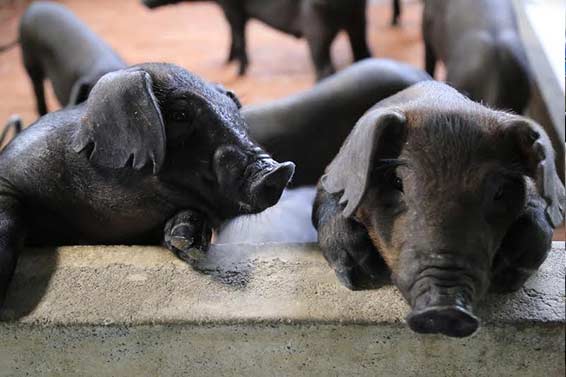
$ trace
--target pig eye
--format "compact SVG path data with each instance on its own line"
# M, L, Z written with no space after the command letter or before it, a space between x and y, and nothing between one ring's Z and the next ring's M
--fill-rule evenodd
M499 201L499 200L503 199L505 190L504 191L504 186L500 186L497 190L495 194L494 195L494 199L495 201Z
M394 190L402 193L404 192L403 181L397 174L397 167L406 165L406 163L402 161L394 159L382 159L375 169L374 174L376 174L376 179L384 185L389 192Z
M190 121L192 117L190 115L188 111L174 111L171 116L171 119L175 121L180 122Z
M403 184L402 179L397 176L395 176L393 180L393 186L394 186L396 190L403 192Z
M390 169L390 170L386 172L385 176L386 180L391 187L398 191L403 192L403 182L401 178L395 173L395 169Z

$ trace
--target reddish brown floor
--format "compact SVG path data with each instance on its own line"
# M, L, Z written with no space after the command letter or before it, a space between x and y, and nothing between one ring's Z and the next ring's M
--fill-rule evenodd
M244 104L263 102L290 94L309 87L313 84L314 77L306 42L284 34L255 21L248 24L248 50L251 62L248 74L245 78L236 77L236 64L226 65L229 39L228 27L219 8L211 3L195 3L164 7L151 11L142 6L139 0L96 0L65 0L60 2L65 4L121 54L131 64L152 61L166 61L181 65L209 80L219 82L236 91ZM369 17L370 45L376 57L387 57L409 62L421 67L422 55L419 27L419 3L410 1L403 16L403 25L399 28L391 28L388 23L391 16L390 1L383 5L375 5L370 8ZM21 63L19 49L0 54L0 81L2 85L0 95L0 121L15 113L21 114L27 123L35 119L34 102L30 85ZM22 0L12 1L0 9L0 45L17 38L17 20L25 6ZM333 47L333 58L339 69L351 64L351 55L345 35L340 35ZM50 110L58 106L50 95Z
M164 7L151 11L142 6L138 0L62 0L65 4L121 54L131 64L152 61L164 61L179 64L211 81L220 82L236 92L244 104L259 103L284 96L311 87L314 77L306 42L276 31L256 21L251 21L247 28L248 51L251 62L247 77L237 78L235 65L225 65L229 40L228 27L219 8L213 4L197 3ZM423 50L420 33L420 0L406 0L400 28L394 28L389 25L391 14L390 0L369 7L369 42L375 57L385 57L423 66ZM0 54L0 125L11 114L20 114L26 124L36 119L35 106L32 90L22 66L18 48ZM0 46L17 38L17 22L28 0L0 0ZM340 35L333 47L333 59L339 69L351 64L351 55L345 35ZM50 91L47 102L51 110L59 107ZM565 239L564 229L560 229L559 239Z

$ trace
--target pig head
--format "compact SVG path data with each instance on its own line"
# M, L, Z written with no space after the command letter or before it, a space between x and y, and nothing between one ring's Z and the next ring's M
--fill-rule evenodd
M423 333L438 333L458 337L469 336L479 327L479 320L474 313L478 302L490 288L501 291L517 289L544 260L551 246L552 232L564 219L564 186L557 176L551 143L542 128L527 118L492 110L471 101L443 83L428 82L417 84L379 103L361 118L320 181L312 219L319 232L319 241L326 257L341 281L352 288L356 287L356 273L378 274L376 259L377 252L389 269L393 280L412 308L406 320L413 331Z
M196 196L196 201L212 203L215 210L210 216L223 219L242 214L259 212L276 203L294 171L294 163L277 163L248 136L245 122L239 113L240 104L234 94L218 85L209 85L181 68L165 64L145 64L105 75L95 87L86 108L85 125L75 133L73 146L76 152L86 151L92 164L114 169L129 166L138 171L149 165L161 182L185 190L185 197Z

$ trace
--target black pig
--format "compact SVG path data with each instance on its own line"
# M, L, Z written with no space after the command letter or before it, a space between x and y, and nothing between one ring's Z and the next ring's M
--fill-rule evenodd
M525 51L520 38L513 8L510 0L426 0L423 13L422 29L425 46L425 63L427 72L433 77L437 60L441 60L446 66L446 81L460 91L477 101L482 101L489 105L502 110L511 110L517 113L522 113L527 105L530 97L531 76Z
M366 0L281 0L273 1L251 0L216 0L215 2L221 7L230 26L232 39L228 61L238 60L240 62L239 75L245 74L248 63L248 58L246 50L245 28L248 20L254 18L259 20L274 28L299 38L303 37L307 39L316 71L317 81L335 72L331 61L330 46L340 30L345 30L349 37L355 61L371 56L366 37ZM205 0L141 0L148 8L155 8L163 5L174 4L184 1L191 2Z
M431 78L425 72L409 65L386 59L367 59L353 65L322 81L312 88L300 93L264 104L244 107L241 112L249 125L251 136L277 159L292 160L298 165L293 180L294 186L316 185L325 168L336 154L357 120L374 104L416 83Z
M59 103L63 106L74 105L85 101L96 82L106 73L127 67L126 63L112 50L110 46L91 30L69 10L65 6L52 2L36 1L31 4L25 12L20 21L20 33L19 40L21 47L24 66L31 80L36 98L38 115L44 115L48 112L44 92L44 82L45 78L50 80Z
M256 213L276 204L295 169L291 162L277 163L249 138L234 95L207 83L183 69L169 64L144 64L104 75L98 82L84 104L45 115L25 130L0 152L0 298L4 295L13 272L19 252L24 242L29 245L163 243L184 260L191 261L206 250L210 241L211 230L223 221L241 214Z
M553 228L563 223L565 190L556 173L553 148L543 128L527 118L487 108L466 98L447 85L430 81L417 84L379 103L361 118L320 181L313 211L313 222L318 231L320 244L326 258L343 284L354 289L361 275L377 276L383 260L391 271L393 281L412 307L406 321L413 330L422 333L440 333L457 337L469 336L479 327L479 320L474 314L475 306L489 288L501 291L516 290L541 265L551 246Z

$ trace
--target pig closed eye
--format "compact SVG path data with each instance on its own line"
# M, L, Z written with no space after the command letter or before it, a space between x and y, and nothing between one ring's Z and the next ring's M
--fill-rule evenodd
M497 190L494 195L494 199L495 201L499 201L503 199L504 198L505 190L504 186L500 186Z
M495 187L493 188L492 195L493 201L498 203L502 203L508 201L513 201L521 191L522 183L521 181L509 180L505 180Z
M182 122L191 121L192 119L192 117L190 113L186 111L174 111L171 116L171 118L173 121Z
M494 178L492 177L489 181L485 204L486 215L489 220L497 222L507 218L511 218L516 215L516 212L521 210L524 206L525 194L525 186L521 177L500 177Z

